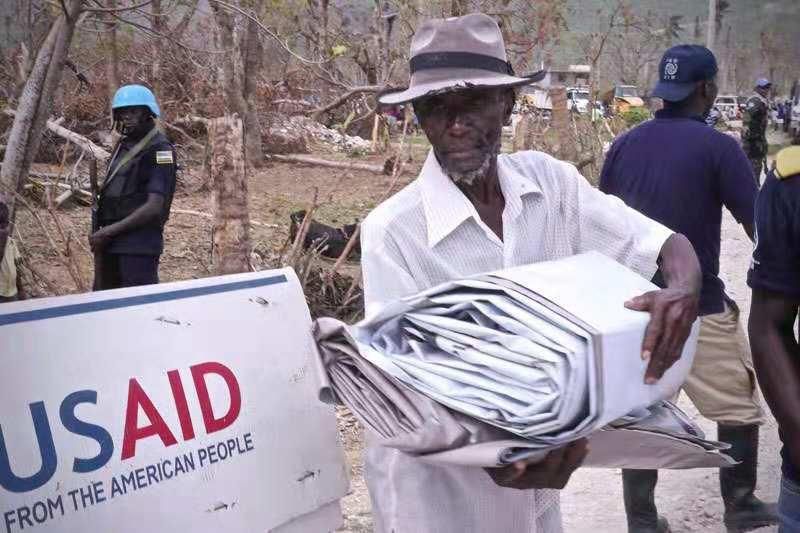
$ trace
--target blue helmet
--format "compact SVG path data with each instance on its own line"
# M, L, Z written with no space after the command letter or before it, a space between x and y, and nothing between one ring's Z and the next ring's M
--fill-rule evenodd
M119 88L116 92L112 101L111 109L113 110L125 107L136 106L147 106L155 117L160 117L160 110L153 93L147 87L140 85L126 85Z

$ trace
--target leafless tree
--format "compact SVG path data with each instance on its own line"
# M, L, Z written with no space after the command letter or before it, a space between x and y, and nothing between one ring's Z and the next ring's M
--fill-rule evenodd
M83 6L82 0L69 0L61 4L62 11L51 27L45 40L39 49L19 100L16 115L9 136L0 173L0 199L8 205L10 210L10 219L13 223L15 211L14 207L15 199L27 177L34 156L38 150L44 126L49 116L56 89L60 82L63 69L76 27L81 17Z

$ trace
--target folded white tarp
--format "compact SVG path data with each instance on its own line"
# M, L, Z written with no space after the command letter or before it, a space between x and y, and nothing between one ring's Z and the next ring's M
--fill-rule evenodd
M536 264L450 282L390 304L377 314L350 328L328 318L317 322L317 339L324 372L323 399L342 401L368 427L384 439L386 445L438 461L491 466L538 454L591 434L589 465L672 468L722 465L730 460L719 453L720 445L703 440L701 431L673 405L661 401L675 395L690 369L696 343L696 324L679 360L656 385L644 385L645 362L640 358L641 344L649 315L624 308L624 301L657 287L601 254L589 253L557 261ZM630 459L626 457L623 443L632 442Z

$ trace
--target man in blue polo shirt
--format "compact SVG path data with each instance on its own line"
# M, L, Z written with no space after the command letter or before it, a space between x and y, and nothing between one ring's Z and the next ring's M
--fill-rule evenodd
M757 191L747 157L734 139L706 125L703 118L712 107L718 91L716 84L717 63L712 53L703 46L681 45L669 49L660 62L658 83L652 94L664 100L664 108L656 113L655 119L646 122L616 139L607 155L601 176L600 187L604 192L619 196L631 207L689 238L700 260L703 276L700 304L701 326L695 362L684 389L702 415L718 423L718 439L732 444L729 454L741 464L720 471L720 486L725 508L724 522L730 532L743 531L775 523L775 504L766 504L755 497L759 426L763 416L756 388L751 356L735 304L724 292L724 283L718 278L722 207L726 207L753 238L753 207ZM654 501L657 472L649 470L625 470L622 477L629 532L669 532L667 520L658 516ZM661 283L661 275L657 273L654 282Z
M756 204L756 246L748 276L748 283L752 289L752 306L749 321L750 342L760 383L766 399L778 423L783 444L783 475L779 505L781 533L800 532L800 345L793 329L800 307L800 146L793 146L780 151L776 157L776 168L767 175ZM794 143L800 145L800 137Z

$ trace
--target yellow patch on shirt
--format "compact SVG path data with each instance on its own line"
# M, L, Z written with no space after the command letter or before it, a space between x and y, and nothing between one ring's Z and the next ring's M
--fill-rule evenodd
M800 174L800 146L792 146L782 149L776 156L776 173L779 178L783 179Z
M173 156L172 151L156 151L156 164L173 164Z

